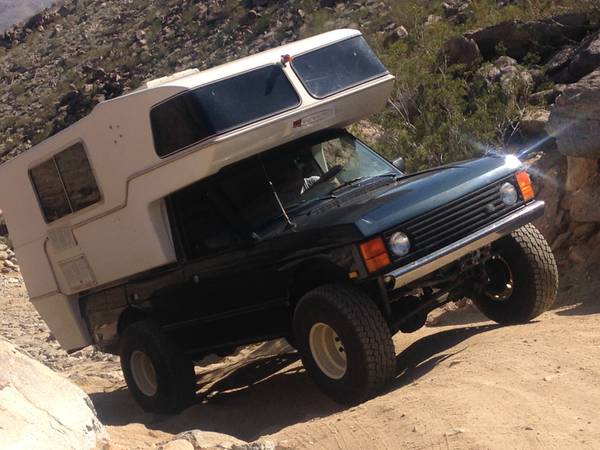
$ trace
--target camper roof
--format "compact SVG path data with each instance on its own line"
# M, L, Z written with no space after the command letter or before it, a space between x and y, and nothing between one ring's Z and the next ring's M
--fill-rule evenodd
M149 81L144 84L147 89L169 86L176 86L188 88L196 87L217 80L227 78L233 75L280 61L283 55L297 55L361 34L358 30L348 29L339 29L294 42L258 53L201 71L194 69L184 71L165 77Z

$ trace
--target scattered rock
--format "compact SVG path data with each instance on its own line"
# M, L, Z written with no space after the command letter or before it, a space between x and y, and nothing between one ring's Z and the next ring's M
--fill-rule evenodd
M239 23L242 25L250 25L257 21L261 16L256 10L250 10L240 19Z
M551 248L554 252L560 249L566 245L570 236L570 232L566 232L557 236L557 237L552 244Z
M517 98L530 92L533 86L533 80L527 69L519 65L516 60L507 56L502 56L493 61L495 63L483 65L477 72L478 76L482 77L487 84L500 83L503 91L508 98Z
M441 21L442 19L442 17L441 16L430 14L432 15L428 15L426 20L424 24L426 28L427 27L433 25Z
M404 26L399 26L389 33L385 38L383 42L384 47L387 48L400 40L405 38L408 36L408 32Z
M529 96L529 104L536 106L544 106L553 104L558 96L563 92L566 86L561 84L557 84L552 89L548 89L534 93Z
M548 121L550 114L548 110L537 108L529 108L525 110L519 123L522 132L529 136L538 136L545 133L545 126Z
M568 256L568 259L572 262L576 264L584 264L587 260L591 254L592 250L589 246L584 244L585 245L580 245L570 248Z
M465 433L466 430L461 428L450 428L445 434L446 437L454 436Z
M580 223L572 222L572 234L575 239L580 241L588 239L593 234L597 227L597 223Z
M458 24L462 24L466 22L473 14L472 9L472 5L470 0L450 0L441 4L444 12L444 17L454 23Z

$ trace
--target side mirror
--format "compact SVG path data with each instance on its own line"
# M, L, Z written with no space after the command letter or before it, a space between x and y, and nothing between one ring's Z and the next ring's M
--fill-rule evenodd
M392 164L399 170L404 173L406 169L405 166L405 162L403 158L401 157L398 158L392 161Z

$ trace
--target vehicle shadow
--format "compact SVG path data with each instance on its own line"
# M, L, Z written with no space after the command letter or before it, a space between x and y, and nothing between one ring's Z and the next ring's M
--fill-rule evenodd
M426 336L416 341L403 350L396 358L397 366L397 375L390 387L389 391L397 389L412 383L416 381L428 373L439 364L452 356L461 352L463 350L455 350L455 347L462 342L478 334L494 330L502 327L504 325L492 324L483 324L485 325L471 326L447 330Z
M193 429L223 433L251 442L262 435L274 433L287 426L336 413L347 408L332 401L320 392L300 364L298 355L294 352L256 360L240 367L212 383L201 387L197 403L176 416L157 415L143 412L134 402L125 388L109 392L94 393L90 395L98 413L99 419L106 425L125 425L131 423L142 423L149 428L174 434ZM446 330L418 339L397 355L397 375L387 393L414 382L428 373L438 364L458 352L451 350L458 344L475 335L498 328L500 325L482 325Z

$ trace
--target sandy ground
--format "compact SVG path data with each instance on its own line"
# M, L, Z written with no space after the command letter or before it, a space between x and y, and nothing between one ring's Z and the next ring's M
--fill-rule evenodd
M279 343L243 350L239 355L201 369L201 390L196 404L177 416L161 416L144 413L131 399L121 377L117 358L87 350L68 357L49 336L47 330L27 301L26 293L18 277L0 278L0 334L18 344L44 363L66 375L88 392L110 434L113 448L152 448L177 433L192 429L224 433L246 441L269 440L281 448L366 449L485 449L530 448L535 449L600 448L600 298L600 269L574 271L562 279L558 306L531 324L518 326L497 326L474 311L446 313L436 324L412 334L395 336L398 376L383 395L353 408L345 408L329 400L318 391L302 368L296 355Z

